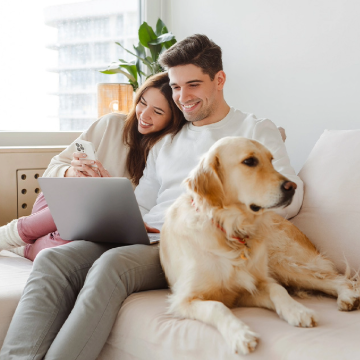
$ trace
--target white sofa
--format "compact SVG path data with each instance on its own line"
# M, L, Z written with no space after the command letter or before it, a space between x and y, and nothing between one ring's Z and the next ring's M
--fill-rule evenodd
M304 202L300 212L292 221L310 238L317 247L332 259L340 271L344 271L345 267L344 256L354 271L359 268L360 242L360 129L351 131L327 131L321 136L300 173L305 185L305 193ZM191 360L207 359L240 359L244 357L231 353L220 334L213 328L198 321L176 319L166 314L166 299L169 291L164 290L137 293L129 296L122 307L112 331L98 359L105 360L130 360L137 359L156 360L183 359ZM291 327L273 312L258 308L237 308L232 311L262 337L255 352L245 357L251 359L332 360L360 359L360 310L348 313L338 311L335 299L326 297L314 297L298 300L318 313L319 323L317 327L309 329ZM4 250L0 255L0 346L4 338L32 265L30 261L19 257Z

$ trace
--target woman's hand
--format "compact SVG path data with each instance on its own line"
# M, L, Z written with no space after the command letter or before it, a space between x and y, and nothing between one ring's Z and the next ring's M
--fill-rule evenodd
M68 168L64 175L66 177L88 177L88 174L86 173L86 169L82 166L85 165L89 165L94 164L94 161L86 159L86 154L79 152L74 152L73 155L73 159L72 159L70 168Z
M70 166L65 173L64 177L110 177L109 173L103 166L99 161L87 160L86 158L86 154L79 152L73 152L73 159ZM90 165L98 165L95 167Z
M83 175L80 176L82 177L111 177L111 176L108 171L104 168L100 161L97 160L93 163L98 167L93 167L85 164L81 167L83 167L82 173L83 171Z

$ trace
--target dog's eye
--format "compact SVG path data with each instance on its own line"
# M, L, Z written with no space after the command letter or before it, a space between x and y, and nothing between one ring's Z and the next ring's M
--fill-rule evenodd
M242 163L250 167L254 167L257 166L258 162L257 158L253 157L251 157L249 158L244 160Z

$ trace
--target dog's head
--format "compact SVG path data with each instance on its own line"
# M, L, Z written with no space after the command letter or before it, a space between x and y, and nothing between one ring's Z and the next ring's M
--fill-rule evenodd
M226 137L216 142L204 156L199 164L185 181L189 189L198 198L212 206L219 207L239 203L244 204L252 213L260 213L264 210L288 206L291 202L297 186L275 170L272 164L272 154L263 145L256 141L241 137Z

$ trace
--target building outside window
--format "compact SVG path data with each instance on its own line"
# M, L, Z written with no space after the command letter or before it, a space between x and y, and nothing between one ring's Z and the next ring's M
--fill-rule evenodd
M132 56L114 42L119 42L127 48L132 49L137 43L140 14L139 13L139 0L94 0L90 1L72 0L34 0L34 6L37 11L37 16L32 18L19 36L14 32L9 34L19 40L17 45L20 49L24 42L33 42L34 46L34 54L28 53L23 57L32 59L34 66L20 71L15 68L10 78L14 81L0 83L1 98L12 108L8 109L8 115L12 117L13 121L0 120L0 130L26 130L47 131L72 130L81 131L87 129L97 118L97 101L96 92L98 83L108 83L127 82L127 78L121 74L113 75L100 74L99 70L107 67L111 62L120 59L133 60ZM0 78L6 78L13 62L9 61L0 70ZM26 93L16 93L17 89L21 89L20 83L27 89ZM31 33L35 26L39 29L35 36ZM8 16L17 15L15 11L8 11Z

